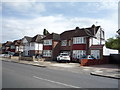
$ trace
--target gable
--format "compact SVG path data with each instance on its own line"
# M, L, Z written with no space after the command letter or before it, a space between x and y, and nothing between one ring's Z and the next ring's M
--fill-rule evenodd
M104 31L101 30L101 28L99 28L95 36L98 40L103 39L104 39Z
M28 43L28 42L26 38L24 38L22 42L24 43Z

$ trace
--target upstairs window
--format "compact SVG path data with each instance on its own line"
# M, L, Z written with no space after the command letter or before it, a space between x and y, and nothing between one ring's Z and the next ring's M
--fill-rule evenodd
M61 46L67 46L67 40L62 40L61 42Z
M74 37L73 40L73 44L81 44L86 43L86 38L84 37Z
M11 49L15 49L15 46L11 45Z
M31 43L31 46L34 46L34 43Z
M44 40L44 45L52 45L52 40Z

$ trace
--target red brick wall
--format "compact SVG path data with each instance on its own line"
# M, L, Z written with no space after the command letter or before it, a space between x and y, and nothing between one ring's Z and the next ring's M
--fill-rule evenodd
M109 63L107 59L98 59L100 60L92 59L82 59L81 62L81 64L79 65L84 66L97 65L104 64L108 64Z
M52 50L52 46L43 46L43 50Z
M15 52L15 49L12 49L9 51L14 52Z
M86 44L73 44L72 46L72 50L86 50Z
M54 39L53 44L52 48L53 46L52 51L52 59L54 59L54 61L59 54L60 50L60 42L59 41L55 41Z

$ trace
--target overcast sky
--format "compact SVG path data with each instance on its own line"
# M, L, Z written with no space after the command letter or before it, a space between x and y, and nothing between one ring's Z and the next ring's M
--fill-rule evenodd
M0 7L0 11L2 11L2 42L8 41L12 41L16 39L20 39L24 37L25 36L30 36L32 37L36 35L37 34L43 34L43 30L44 28L48 30L51 34L53 32L59 34L66 30L70 30L73 29L78 26L78 27L83 28L90 27L93 25L91 24L100 25L104 30L106 39L113 37L117 34L116 32L118 29L118 2L36 2L36 0L33 0L33 2L3 2L0 4L2 7L1 9Z

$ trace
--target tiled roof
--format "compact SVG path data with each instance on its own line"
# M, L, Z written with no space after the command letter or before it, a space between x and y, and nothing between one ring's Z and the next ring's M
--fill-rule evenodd
M22 40L20 39L18 40L14 40L12 44L10 45L14 45L17 46L22 45Z
M25 37L27 41L30 42L31 42L32 38L32 37L25 36L24 39Z
M44 38L44 35L39 35L39 34L35 36L31 39L31 43L32 42L42 43L42 39Z
M8 47L13 43L11 41L7 41L7 42L2 44L2 46L7 46Z
M43 40L47 39L60 40L60 35L56 33L53 33L48 35L44 38L43 39Z
M73 37L84 36L86 36L93 37L97 32L100 27L100 26L91 25L93 26L89 28L81 28L81 29L78 27L76 27L76 28L72 30L64 31L64 32L60 34L61 40L70 39Z

